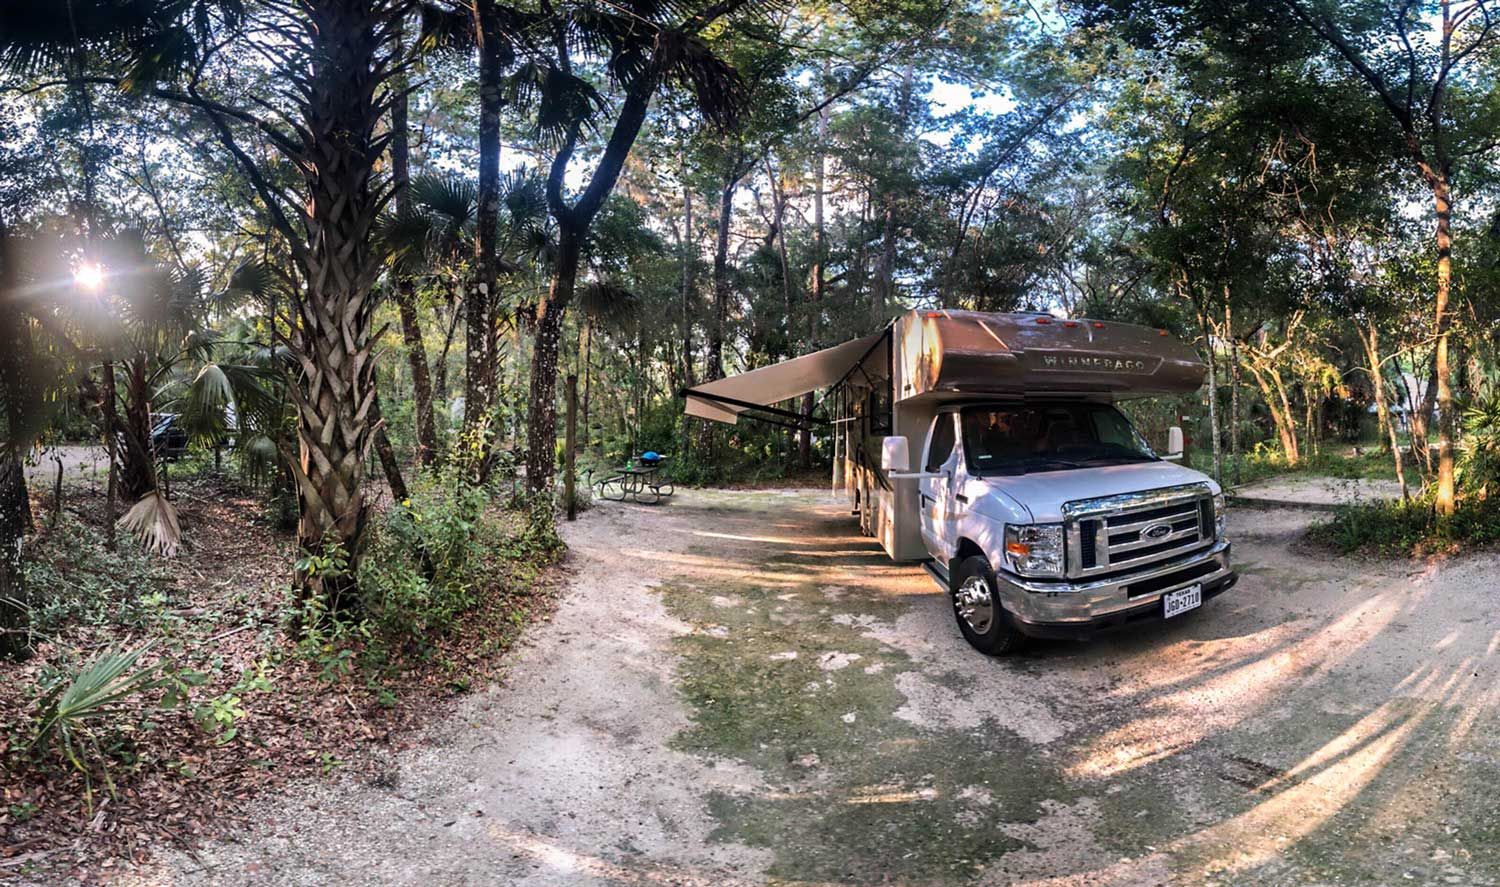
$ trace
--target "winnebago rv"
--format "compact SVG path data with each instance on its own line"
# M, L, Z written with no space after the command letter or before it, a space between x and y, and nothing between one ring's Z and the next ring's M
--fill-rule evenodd
M1057 319L1049 315L913 310L879 333L815 353L686 390L687 414L732 425L742 417L787 423L826 425L834 447L834 486L845 489L862 528L898 561L921 561L950 595L959 629L972 646L990 655L1015 651L1027 637L1080 638L1131 623L1172 618L1233 587L1222 491L1209 477L1180 465L1182 433L1171 428L1167 456L1157 456L1113 403L1124 398L1196 392L1205 368L1190 348L1163 331L1120 323ZM825 388L821 418L774 405Z

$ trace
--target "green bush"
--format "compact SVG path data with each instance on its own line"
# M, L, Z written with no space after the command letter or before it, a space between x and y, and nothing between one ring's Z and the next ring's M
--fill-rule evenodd
M102 532L65 511L54 525L48 527L28 542L29 549L23 563L31 602L30 631L45 638L69 624L144 626L154 612L151 602L167 584L169 574L162 562L124 540L115 553L106 550Z
M1468 407L1463 417L1458 466L1458 479L1463 488L1472 495L1483 497L1500 493L1500 385L1495 385Z
M475 602L475 570L487 542L494 543L493 527L484 518L491 490L467 482L453 461L446 467L415 479L409 500L396 504L374 527L359 569L360 611L376 637L397 643L406 638L421 643L448 630Z
M1500 503L1473 497L1461 501L1454 515L1444 519L1438 515L1430 495L1417 500L1353 504L1339 507L1329 520L1313 525L1308 532L1312 540L1347 553L1366 551L1395 556L1418 555L1457 548L1500 543Z

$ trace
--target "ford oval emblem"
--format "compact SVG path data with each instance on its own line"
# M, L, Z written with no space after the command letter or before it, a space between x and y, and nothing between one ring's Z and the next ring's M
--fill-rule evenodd
M1154 539L1161 539L1168 535L1172 532L1172 525L1165 523L1159 523L1148 527L1143 530L1142 534L1145 538Z

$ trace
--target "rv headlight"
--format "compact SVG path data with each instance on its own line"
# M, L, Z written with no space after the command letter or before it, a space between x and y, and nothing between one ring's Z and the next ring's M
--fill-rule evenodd
M1224 540L1226 533L1226 522L1225 518L1226 508L1226 496L1221 492L1213 495L1213 508L1215 519L1216 540Z
M1059 577L1063 576L1064 552L1064 534L1062 524L1037 524L1033 525L1007 525L1005 537L1006 563L1017 573L1025 576L1048 577Z

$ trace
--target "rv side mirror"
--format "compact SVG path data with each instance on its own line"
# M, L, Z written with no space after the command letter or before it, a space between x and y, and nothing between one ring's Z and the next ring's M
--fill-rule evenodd
M908 441L904 436L887 436L882 439L882 469L887 472L906 472L910 470L909 460Z
M1168 440L1167 453L1163 458L1167 460L1178 461L1183 458L1184 444L1183 429L1179 426L1173 426L1168 429Z

